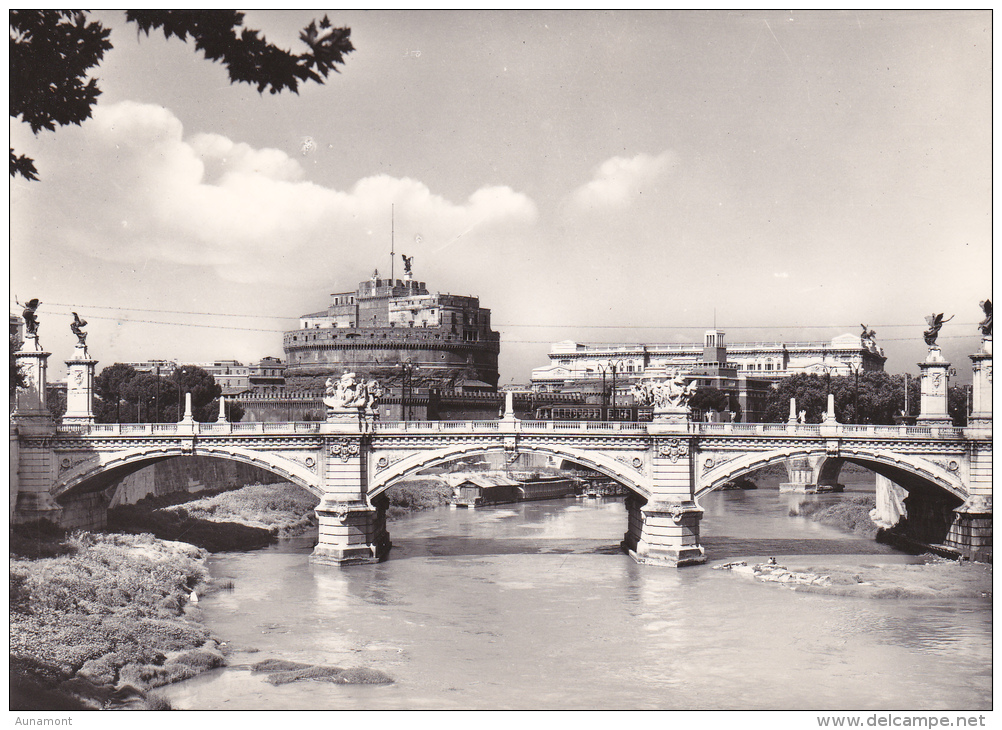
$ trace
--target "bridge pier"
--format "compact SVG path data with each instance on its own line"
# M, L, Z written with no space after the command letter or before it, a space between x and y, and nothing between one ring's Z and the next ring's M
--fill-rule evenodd
M627 497L628 529L620 546L639 563L678 567L706 563L706 557L700 542L699 527L703 511L695 502L694 460L697 440L687 434L688 426L683 414L676 410L655 411L655 418L650 427L651 434L657 434L651 454L651 499L646 501L635 495Z
M370 501L367 496L369 457L371 436L360 433L358 425L346 419L328 422L329 435L325 437L320 466L324 495L315 511L319 526L318 543L311 557L312 563L342 566L377 562L385 558L391 547L386 525L387 496L381 495Z
M706 563L706 556L699 542L699 526L703 510L690 501L683 503L664 502L646 503L636 495L629 495L625 501L628 517L628 529L620 545L637 563L678 567Z
M378 562L385 558L392 546L386 527L386 510L389 500L380 494L371 506L364 503L344 503L325 497L316 509L319 526L318 542L310 559L310 563L343 566Z
M944 543L953 548L969 559L990 562L992 558L992 506L990 498L980 497L971 497L961 506L953 510L954 519Z

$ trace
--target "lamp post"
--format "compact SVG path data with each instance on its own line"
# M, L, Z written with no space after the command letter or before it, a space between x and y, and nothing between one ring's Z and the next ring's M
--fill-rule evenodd
M854 368L855 381L854 392L854 418L856 423L859 424L863 422L860 418L859 413L859 378L860 368L858 364Z
M616 360L612 365L612 408L614 412L616 408L616 389L617 373L622 362L622 360ZM616 420L614 416L612 420Z
M410 411L409 407L410 393L412 385L412 376L413 364L409 362L401 362L400 365L402 369L401 392L401 415L403 421L410 421Z
M602 416L603 420L609 420L609 395L606 383L606 375L612 371L612 366L610 361L606 361L603 363L599 363L599 367L602 377ZM615 385L615 378L612 383Z

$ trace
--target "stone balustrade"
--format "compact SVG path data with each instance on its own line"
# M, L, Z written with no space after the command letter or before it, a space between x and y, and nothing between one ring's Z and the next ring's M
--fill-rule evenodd
M677 427L681 432L692 435L828 436L832 437L933 439L937 440L970 438L987 430L982 427L879 425L760 423L706 423L690 422ZM294 422L200 423L88 424L61 424L56 427L57 434L108 436L129 436L223 434L284 434L291 433L318 434L342 432L343 428L332 429L326 422L298 421ZM539 421L514 419L510 420L456 421L376 421L375 433L515 432L573 432L592 433L615 432L649 433L652 426L662 428L658 422L604 421Z

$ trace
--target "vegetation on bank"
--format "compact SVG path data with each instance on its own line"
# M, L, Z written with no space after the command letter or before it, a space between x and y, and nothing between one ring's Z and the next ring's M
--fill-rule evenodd
M452 489L443 479L436 477L420 477L399 482L386 492L390 502L387 511L387 520L394 520L413 512L444 506L448 503L448 498L452 493Z
M164 702L146 694L152 688L183 679L224 663L222 653L205 628L185 612L191 595L207 578L203 551L186 543L161 541L149 535L94 534L80 531L67 535L43 524L13 528L10 537L10 664L11 710L96 709L127 706L164 709Z
M270 674L265 680L276 686L293 682L309 680L316 681L323 681L340 684L392 684L393 679L381 671L361 667L345 668L307 664L282 660L266 660L252 665L252 672L257 673L266 672Z
M253 549L269 544L278 538L300 535L315 527L316 521L313 511L319 501L314 495L291 483L282 482L268 485L254 484L230 491L202 492L194 495L183 492L157 497L148 497L132 505L123 505L109 510L109 530L131 533L150 533L161 539L184 541L212 552Z
M790 515L805 517L814 521L865 537L871 538L876 536L879 528L870 518L870 511L875 508L875 497L871 495L859 495L845 498L833 504L827 504L811 499L805 499L796 506L790 509Z

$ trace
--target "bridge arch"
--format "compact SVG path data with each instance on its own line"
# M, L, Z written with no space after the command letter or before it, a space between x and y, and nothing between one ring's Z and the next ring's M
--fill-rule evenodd
M702 472L695 495L698 499L722 487L728 482L769 465L782 462L792 458L812 458L821 457L827 460L818 471L837 474L836 461L847 461L863 466L898 483L905 481L936 491L945 492L962 502L967 498L968 493L959 476L924 458L876 449L858 449L830 455L823 447L806 448L801 446L784 448L766 452L748 453ZM907 490L909 484L902 484Z
M462 457L490 453L501 453L505 450L502 444L458 444L451 446L418 452L403 458L377 473L369 480L368 495L370 501L399 481L422 470L446 463ZM605 454L565 446L533 445L520 445L518 453L539 453L558 457L598 472L616 481L647 500L651 499L651 491L648 482L641 473Z
M318 482L317 475L307 468L282 457L272 454L234 447L200 447L194 451L190 448L164 446L153 449L136 448L113 452L92 452L85 458L59 474L50 493L57 500L73 492L94 491L144 468L171 458L196 456L225 459L245 463L276 474L308 491L318 498L323 498L323 491Z

